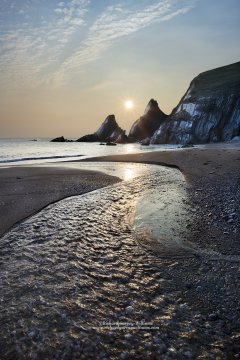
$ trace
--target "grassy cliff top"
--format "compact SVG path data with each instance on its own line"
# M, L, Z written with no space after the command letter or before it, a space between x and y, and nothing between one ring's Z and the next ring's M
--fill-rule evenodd
M240 62L238 62L233 64L225 66L204 72L200 74L194 78L190 85L191 89L191 95L196 95L193 93L198 93L198 95L206 93L218 91L222 91L227 92L231 90L240 91Z

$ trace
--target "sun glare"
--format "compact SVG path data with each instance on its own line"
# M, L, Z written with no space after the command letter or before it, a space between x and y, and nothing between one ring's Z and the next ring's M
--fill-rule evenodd
M132 109L134 106L134 104L132 100L126 100L125 103L125 108L128 109Z
M126 168L125 171L124 176L124 180L126 181L130 180L134 177L134 173L133 169L129 168Z

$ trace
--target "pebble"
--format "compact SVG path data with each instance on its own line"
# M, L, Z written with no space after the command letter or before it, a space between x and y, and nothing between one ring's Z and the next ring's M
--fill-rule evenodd
M175 354L176 354L177 351L176 350L174 347L170 347L168 350L170 353Z
M27 333L28 337L33 337L35 334L35 332L33 331L31 331Z
M189 307L188 304L184 303L185 304L180 304L179 308L183 310L186 309L190 308Z
M192 358L193 357L193 353L190 351L186 351L182 354L188 358Z
M125 360L129 358L128 353L124 352L120 354L120 358L121 360Z
M154 338L153 341L155 343L163 343L162 339L160 338Z
M158 350L160 354L165 354L167 351L167 346L163 343L162 343L158 346Z
M131 315L132 314L134 309L133 308L132 306L129 306L125 308L125 312L127 315Z
M131 340L133 338L132 334L127 334L124 336L126 340Z
M219 318L218 314L212 313L213 314L209 314L208 319L208 320L213 321L215 321L219 319Z

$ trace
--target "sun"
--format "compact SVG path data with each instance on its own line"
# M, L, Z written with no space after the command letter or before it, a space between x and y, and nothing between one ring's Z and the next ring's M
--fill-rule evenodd
M124 103L126 109L132 109L134 106L134 102L133 101L129 99L130 100L126 100Z

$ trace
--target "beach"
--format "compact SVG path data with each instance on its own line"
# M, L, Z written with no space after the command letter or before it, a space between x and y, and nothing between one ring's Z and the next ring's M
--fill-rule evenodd
M2 323L0 352L3 359L20 358L131 359L139 358L166 359L238 359L240 351L239 344L239 290L238 286L240 253L239 238L239 204L240 146L219 146L206 148L190 148L149 153L108 156L88 159L93 162L120 162L165 165L166 173L151 171L122 182L118 176L111 176L99 171L77 169L84 161L69 163L69 167L53 166L43 167L23 166L0 169L1 184L0 188L1 210L1 234L11 228L1 239L1 311ZM173 202L172 214L159 208L159 219L174 233L174 229L181 229L173 236L184 239L172 247L163 242L159 245L156 238L139 236L132 221L136 206L141 206L141 194L148 196L153 207L154 198ZM163 222L168 215L170 222ZM82 195L77 198L70 196Z
M200 149L190 148L161 152L100 157L91 159L91 161L117 161L164 165L179 169L183 174L187 182L189 199L193 206L197 215L195 224L192 233L196 235L195 241L205 243L211 238L210 247L221 249L225 253L234 253L239 254L239 231L236 227L239 223L239 190L240 168L240 146L237 144L222 147L214 144Z
M25 218L32 215L46 206L67 197L82 194L115 183L118 179L99 172L98 173L90 171L67 168L60 164L57 168L54 164L51 166L17 166L0 168L0 200L1 198L0 215L1 220L0 227L0 236L12 226Z

